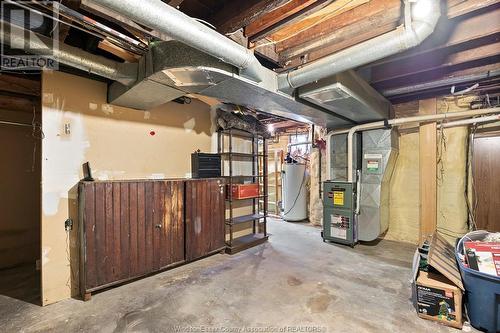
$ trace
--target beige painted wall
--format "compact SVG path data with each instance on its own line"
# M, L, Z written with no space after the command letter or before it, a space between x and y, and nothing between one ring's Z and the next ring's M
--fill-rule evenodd
M70 267L69 256L76 259L74 255L77 251L74 239L76 235L75 227L68 235L64 230L64 222L69 216L76 218L76 187L82 176L82 163L89 161L93 170L93 178L104 179L165 178L190 176L190 154L197 149L207 152L211 151L212 136L210 106L194 99L190 105L169 103L146 112L106 104L107 87L105 83L59 72L44 72L42 82L43 104L43 128L45 135L43 142L42 175L42 303L46 305L69 297L77 292L77 266ZM64 126L69 124L70 132L65 134ZM72 244L68 251L68 243Z
M32 128L0 124L0 143L2 143L0 171L0 269L27 263L35 265L35 261L40 258L40 140L32 137ZM24 123L32 123L32 114L16 111L0 110L0 120Z

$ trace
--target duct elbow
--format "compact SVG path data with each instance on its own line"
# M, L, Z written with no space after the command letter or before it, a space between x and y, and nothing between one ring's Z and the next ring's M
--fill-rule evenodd
M240 75L253 81L257 83L262 82L264 78L262 77L264 76L263 71L263 67L257 59L254 54L249 51L247 54L248 54L248 61L244 64L240 66Z
M419 0L414 6L412 13L412 17L411 32L406 34L411 38L411 42L409 44L413 47L420 44L429 36L434 32L436 26L441 14L440 0Z
M115 80L126 86L130 86L136 82L137 82L138 77L138 71L139 65L136 63L119 63L116 67L116 68L114 72Z

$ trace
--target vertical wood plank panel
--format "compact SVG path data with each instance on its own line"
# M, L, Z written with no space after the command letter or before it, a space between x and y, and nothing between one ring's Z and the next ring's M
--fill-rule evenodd
M172 182L165 182L165 202L163 214L164 214L165 231L162 245L163 249L162 254L162 265L165 266L172 263L172 229L174 221L172 217L173 201L173 193Z
M186 259L191 261L192 245L191 238L193 221L192 220L195 211L194 206L194 192L193 188L195 182L191 180L186 182L185 189L185 195L186 199L184 205L185 203L185 209L186 213L185 220L186 242L185 243Z
M137 182L131 182L129 186L129 202L130 206L129 215L129 233L130 247L129 251L130 259L130 267L129 271L131 276L135 276L139 274L138 259L140 256L138 252L138 208L137 201L138 197L137 188Z
M121 270L120 279L127 279L130 275L130 234L129 229L130 225L129 216L130 212L129 191L129 182L121 182L120 185L120 236L121 262Z
M153 184L153 227L152 231L153 233L153 269L158 270L160 266L161 248L160 241L161 231L163 231L159 227L161 224L161 213L162 209L160 203L160 182L156 181Z
M96 246L95 242L96 238L96 230L95 219L96 215L95 204L95 189L93 183L85 183L81 186L84 186L85 205L84 209L85 237L85 272L86 286L93 287L97 286L96 261Z
M205 180L191 180L186 183L186 214L185 218L186 222L186 256L187 260L193 260L199 258L223 247L224 245L224 202L223 193L220 193L218 179L213 179Z
M212 194L215 199L214 206L217 213L214 223L215 224L214 241L214 248L220 248L224 246L225 224L225 205L224 198L223 185L218 181L213 183L214 188ZM222 193L220 192L222 188Z
M433 234L437 226L437 132L436 123L421 124L419 131L419 137L420 189L420 243L429 235ZM435 114L437 107L435 98L424 100L419 101L419 112L421 115L428 114Z
M106 271L105 267L106 261L106 222L105 187L105 183L95 183L95 199L96 221L96 237L95 241L96 245L96 257L97 279L97 284L100 285L104 284L106 280Z
M146 212L145 231L146 246L145 247L145 266L146 272L151 272L153 267L154 246L153 223L154 196L153 186L153 182L147 182L145 186L146 190L145 201Z
M121 279L121 232L120 209L120 203L121 205L120 196L120 182L113 182L113 245L113 272L112 281Z
M146 250L147 246L146 241L146 184L143 182L138 182L138 195L137 199L138 213L137 234L138 246L138 273L143 275L146 271Z
M173 260L177 262L185 260L185 228L184 221L185 217L184 210L184 205L185 201L184 196L185 186L184 182L177 182L177 200L176 219L177 223L173 233L173 242L176 242L175 248L178 249L177 255Z
M105 248L105 256L103 259L103 263L106 271L105 278L105 283L113 280L114 256L114 236L113 213L113 183L105 183L105 209L106 213Z
M210 187L211 182L207 180L204 180L202 189L203 193L202 198L202 218L201 222L202 226L201 233L206 235L206 240L204 244L200 244L200 252L205 252L212 248L213 244L212 237L213 239L213 233L211 229L212 225L213 215L212 211L213 207L211 205L211 185Z

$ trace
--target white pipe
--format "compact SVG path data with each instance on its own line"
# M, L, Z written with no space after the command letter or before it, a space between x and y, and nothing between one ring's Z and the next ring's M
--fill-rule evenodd
M328 139L327 146L330 152L330 147L329 143L331 135L335 135L348 133L347 148L347 159L348 173L347 175L349 183L353 181L352 171L353 169L352 157L353 153L353 137L356 132L383 128L387 125L393 126L398 126L411 123L432 122L449 119L469 117L481 115L485 115L495 113L500 113L500 107L495 108L472 110L458 112L438 114L393 119L386 121L388 122L381 121L355 126L347 130L345 129L334 131L328 134L327 139ZM459 121L461 122L450 122L451 126L458 126L461 124L475 123L478 119L467 119L471 122ZM330 161L327 161L328 173L330 179ZM485 120L487 121L492 121L496 120L492 115L491 120ZM446 127L445 124L442 125Z
M461 120L440 124L439 128L440 127L447 128L459 126L469 125L473 124L489 122L500 121L500 114L496 114L496 115L487 116L475 118Z

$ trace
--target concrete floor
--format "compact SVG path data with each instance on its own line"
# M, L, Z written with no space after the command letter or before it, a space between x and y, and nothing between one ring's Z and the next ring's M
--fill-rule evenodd
M8 296L0 295L0 332L7 332L250 332L249 328L261 328L252 332L279 332L280 328L287 327L285 333L301 328L306 332L455 332L456 330L418 318L410 302L410 263L415 246L384 240L374 245L360 245L353 249L348 247L322 243L319 229L306 225L272 221L268 228L272 234L268 243L233 256L219 254L187 265L93 295L91 301L67 300L43 308Z

